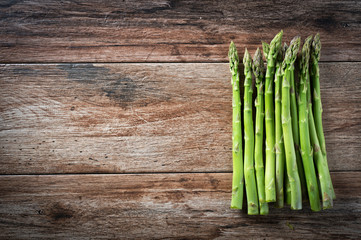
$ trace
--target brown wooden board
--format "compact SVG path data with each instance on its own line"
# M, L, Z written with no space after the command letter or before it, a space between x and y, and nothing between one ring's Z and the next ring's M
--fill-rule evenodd
M40 1L0 0L0 101L0 239L229 239L359 239L361 235L361 157L361 69L361 2L357 1L219 1L170 1L166 0L144 1L48 0ZM297 34L303 39L310 34L321 33L322 49L320 69L325 131L329 165L337 197L333 209L316 213L311 211L306 202L302 211L271 208L270 216L247 216L246 211L230 210L232 167L231 144L231 90L227 54L230 41L235 41L241 57L246 46L252 54L262 41L270 41L280 29L284 29L284 41L288 42Z
M0 92L0 174L84 173L184 172L228 172L232 171L231 148L231 97L230 74L227 63L173 64L19 64L1 65ZM321 90L324 112L324 124L330 169L334 171L347 170L361 170L360 152L361 148L361 97L361 63L322 63L320 67L321 81Z
M53 0L39 1L23 1L7 0L0 3L0 62L9 62L200 62L227 61L227 51L231 38L242 49L247 46L252 52L264 41L269 42L277 32L283 29L285 33L285 40L289 42L294 35L301 35L303 39L310 34L320 33L323 45L322 61L361 61L361 27L361 3L357 1L237 1L230 0L224 1L168 1L164 0L148 1L98 1L94 0L62 1Z
M334 203L334 208L320 212L312 212L304 203L304 210L292 211L288 208L278 209L271 207L269 216L247 216L245 212L230 209L231 173L194 174L167 174L95 175L9 176L0 176L0 221L1 235L3 239L29 239L56 238L66 239L111 238L168 239L172 238L193 239L231 239L235 238L246 239L257 238L261 239L276 238L301 239L357 239L361 234L360 226L361 222L361 172L339 172L332 175L337 198Z

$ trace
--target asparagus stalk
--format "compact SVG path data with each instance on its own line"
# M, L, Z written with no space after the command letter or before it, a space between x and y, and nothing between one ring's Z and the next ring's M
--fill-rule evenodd
M327 163L323 157L320 147L314 122L312 111L310 106L309 108L309 117L308 115L309 123L309 129L311 138L311 142L313 146L313 154L316 165L318 172L318 178L320 183L323 208L324 209L332 208L333 204L332 191L331 187L332 185L330 183L331 181L327 165Z
M322 107L320 91L319 72L319 67L318 63L320 58L321 44L319 34L316 34L314 38L312 43L311 58L311 70L310 72L312 81L313 89L313 105L314 121L316 128L317 135L320 145L322 153L326 163L327 163L327 157L325 140L322 121L322 114L323 110ZM332 198L334 199L336 198L333 186L332 185L332 181L330 181L332 193Z
M289 181L286 169L284 172L285 172L284 177L285 187L284 185L285 189L285 200L287 205L290 205L291 203L291 190ZM283 56L282 54L283 59L284 57L284 55L287 49L288 49L288 46L285 42L282 49ZM292 106L291 107L292 109Z
M282 73L282 66L283 51L280 51L278 57L276 66L275 79L275 134L276 140L275 138L276 170L276 206L282 208L284 205L284 179L285 157L283 137L282 133L281 104L281 95Z
M258 47L253 59L253 63L252 67L255 78L257 90L257 97L255 103L256 111L255 134L255 166L257 185L259 205L261 215L265 215L269 213L269 208L265 198L265 187L264 183L265 179L264 171L263 154L263 141L264 119L264 64L261 52Z
M307 86L306 82L307 75L308 61L310 38L307 38L304 45L302 49L301 74L299 90L299 99L298 103L299 119L299 127L301 150L303 163L307 185L308 194L311 210L315 211L319 211L321 208L320 203L319 192L315 169L313 161L313 156L311 148L310 141L308 119L308 114L307 91Z
M244 82L244 134L245 145L244 154L244 170L246 189L248 212L249 215L254 215L259 213L258 204L258 199L256 182L254 168L254 132L253 127L252 104L252 97L253 93L252 86L252 60L249 53L246 48L243 60L244 68L245 81Z
M308 65L310 56L309 57L310 51L310 43L308 47L307 58L307 65L308 66L304 65L302 71L305 76L307 87L307 92L306 94L308 106L308 115L309 127L311 143L313 147L313 154L317 169L318 173L318 178L320 183L322 200L323 205L323 209L331 208L333 205L332 196L331 181L327 163L324 158L321 150L316 130L314 121L312 108L311 93L309 67ZM312 40L312 37L309 37L310 41Z
M290 45L285 54L285 57L283 63L283 70L284 72L282 86L282 123L284 140L284 144L286 156L286 167L291 189L291 209L297 210L302 208L302 196L301 185L297 167L296 156L293 138L290 104L290 69L294 62L297 56L298 51L300 46L300 38L296 37L291 41Z
M302 160L301 153L299 148L300 144L299 125L298 120L299 122L296 97L295 89L296 89L295 85L294 74L295 70L294 63L290 66L290 84L291 86L290 91L291 103L290 101L291 107L291 114L292 126L294 145L295 143L296 158L297 166L301 184L302 195L303 199L307 199L307 190L306 186L305 173Z
M275 152L274 148L275 144L274 108L273 101L273 80L275 68L275 63L277 55L281 46L283 31L280 31L274 38L271 42L268 50L264 47L268 45L263 43L265 54L267 58L267 68L265 80L265 117L266 139L266 158L265 181L265 186L266 202L272 202L276 201L275 178Z
M232 122L232 146L233 168L232 193L231 208L238 209L242 209L243 201L243 189L244 185L243 172L242 140L241 113L241 104L239 82L239 59L236 47L232 41L229 48L229 53L228 53L230 65L230 69L232 76L231 80L233 93L232 102L233 115Z

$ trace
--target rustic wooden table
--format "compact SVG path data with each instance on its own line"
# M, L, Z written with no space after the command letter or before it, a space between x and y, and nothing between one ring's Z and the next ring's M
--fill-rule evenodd
M6 0L0 2L0 211L0 239L32 239L53 238L64 239L137 238L141 239L176 238L186 239L281 238L306 239L361 238L361 43L361 1L303 1L295 4L290 1L106 1L87 0L69 1L44 0L40 1L24 1ZM306 205L302 211L272 208L269 216L248 216L243 212L229 209L230 204L232 163L231 156L231 99L230 76L227 61L227 52L230 39L234 40L241 53L246 45L252 54L263 40L268 41L281 29L285 30L284 38L287 42L298 33L303 39L309 34L321 33L323 47L320 67L326 140L329 154L329 163L337 197L333 209L313 214Z

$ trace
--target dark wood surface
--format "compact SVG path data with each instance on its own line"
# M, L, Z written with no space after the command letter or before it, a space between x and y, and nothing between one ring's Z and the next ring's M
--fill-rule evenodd
M361 166L361 62L361 1L355 1L241 1L58 1L52 0L34 1L8 0L0 3L0 239L125 239L171 239L275 239L359 239L361 235ZM333 209L316 213L311 212L306 203L301 211L271 208L270 216L248 216L243 212L230 209L232 160L231 155L231 100L230 77L227 61L227 51L230 40L234 40L241 55L245 46L253 53L262 40L269 41L280 29L284 29L286 42L296 35L303 37L319 32L323 44L320 68L325 131L329 164L337 197Z
M322 61L361 61L361 27L361 1L251 1L236 1L232 0L220 1L193 1L173 1L161 0L149 1L143 0L139 1L99 1L95 0L63 1L54 0L32 1L2 0L0 6L0 61L9 62L162 62L227 61L227 51L231 38L241 49L247 47L253 52L262 41L269 41L282 28L285 33L285 40L290 41L293 36L299 35L303 37L320 32L323 44Z
M76 239L129 238L146 239L150 238L167 239L173 238L184 239L246 239L255 238L259 239L278 238L298 239L301 235L303 239L346 239L359 237L361 220L361 197L360 193L361 179L359 172L341 172L332 174L333 182L337 196L334 209L315 213L307 207L297 212L288 209L271 209L270 216L249 216L244 212L229 209L231 190L231 173L160 174L84 175L26 176L22 175L12 176L1 176L0 181L0 190L2 194L0 200L0 220L1 234L4 239L18 238L29 239L49 238Z

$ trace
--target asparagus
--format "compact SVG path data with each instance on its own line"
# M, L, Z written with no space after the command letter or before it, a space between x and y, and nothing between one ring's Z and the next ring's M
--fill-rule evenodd
M283 171L285 172L284 176L285 188L285 200L287 205L290 205L291 203L291 190L289 180L288 178L287 171ZM284 55L285 53L288 48L287 44L285 43L284 43L282 51L283 55L282 56L284 59ZM292 107L291 105L291 109L292 111Z
M238 209L242 209L243 201L243 188L244 184L243 173L243 167L242 144L242 139L241 116L241 104L239 82L239 60L237 52L236 47L232 41L229 48L229 53L228 53L230 65L230 69L232 76L231 80L233 93L232 102L233 115L232 122L232 140L233 144L232 148L233 166L232 192L231 208Z
M320 147L314 122L312 111L310 111L311 108L309 106L309 117L308 115L309 123L309 129L311 138L311 142L313 146L313 154L316 165L318 172L318 178L320 183L322 200L323 208L324 209L332 208L333 204L332 191L331 187L332 185L330 183L331 181L327 165L327 163L323 157Z
M302 159L299 147L300 145L300 138L299 131L298 126L299 128L298 119L299 121L297 110L297 104L295 90L296 89L295 85L294 74L295 68L295 64L293 63L290 67L290 94L291 100L290 98L291 110L291 116L292 126L293 138L295 146L296 155L296 159L298 171L301 183L301 187L303 199L307 199L307 192L305 176L305 171L304 171Z
M283 51L280 51L277 60L275 76L275 138L276 175L276 206L282 208L284 205L284 178L285 158L284 145L282 133L281 105L281 95L282 73L282 69L281 64L282 66Z
M313 89L313 105L314 121L316 128L317 135L320 145L322 153L326 163L327 163L327 155L326 150L325 139L323 130L322 117L322 107L320 91L319 72L319 67L318 63L320 58L321 44L319 34L316 34L314 38L312 43L311 60L311 67L310 72L312 81ZM334 190L332 185L332 181L330 181L332 193L332 198L334 199L336 198Z
M316 130L313 116L311 96L310 79L309 68L308 64L310 56L309 57L310 51L310 43L308 49L307 62L307 66L303 66L302 72L304 72L307 86L307 92L306 94L308 106L308 114L309 128L311 143L313 147L313 154L317 169L318 173L318 178L320 183L323 209L331 208L333 205L332 196L331 181L327 163L324 158L321 150ZM313 37L309 36L310 40L311 41Z
M253 127L252 104L252 96L253 92L252 87L252 60L249 53L246 48L243 60L244 68L245 81L244 82L244 116L243 114L244 122L244 138L245 142L244 157L244 170L246 189L248 212L249 215L254 215L259 213L258 204L258 200L256 182L254 168L254 132Z
M274 38L271 42L267 50L267 44L263 44L265 53L267 60L267 68L265 80L265 117L266 139L266 158L265 181L265 193L267 202L272 202L276 201L275 180L275 153L274 149L275 141L274 111L273 98L273 78L275 69L275 63L277 55L281 46L283 31L280 31Z
M302 70L300 79L298 108L299 114L299 127L301 150L303 163L307 185L308 194L311 210L315 211L319 211L321 209L320 202L318 185L317 181L315 168L313 162L313 156L311 148L310 141L308 119L307 89L307 77L308 61L310 38L307 38L304 45L302 49L302 53L301 70Z
M266 73L260 49L256 51L253 62L246 48L243 60L245 77L244 86L244 106L241 106L241 94L239 74L239 60L235 44L231 42L229 52L230 70L232 74L232 88L233 92L232 103L233 112L232 129L232 148L233 166L232 195L231 208L242 209L243 203L243 187L245 182L248 210L248 214L252 215L259 214L266 215L269 211L269 202L275 201L277 207L283 207L285 203L290 204L292 209L302 209L302 199L307 199L307 194L313 212L332 207L335 195L328 167L326 149L322 123L322 106L320 93L319 70L318 62L320 57L321 44L318 33L312 40L312 36L307 38L301 52L300 68L298 72L300 81L296 85L294 77L295 71L294 65L300 45L300 38L295 36L288 49L286 43L281 50L281 41L283 34L281 30L269 44L262 42L263 52L267 62ZM255 122L255 131L253 127L252 100L253 91L252 84L252 70L254 74L257 90ZM263 161L263 133L265 127L265 165ZM243 108L243 126L241 122L241 112ZM242 134L244 138L244 151L242 147Z
M301 185L297 167L296 156L293 138L292 126L290 108L290 79L291 67L294 63L300 46L300 38L296 37L291 41L290 45L285 54L285 57L283 63L283 71L282 94L282 124L284 140L284 144L286 156L286 167L291 189L291 209L295 210L302 209L302 196Z
M258 47L253 59L253 63L252 67L255 78L257 90L257 97L255 103L256 111L255 134L255 166L258 196L260 212L261 215L265 215L269 213L269 208L265 198L264 172L263 155L263 145L264 113L264 64L261 52Z

